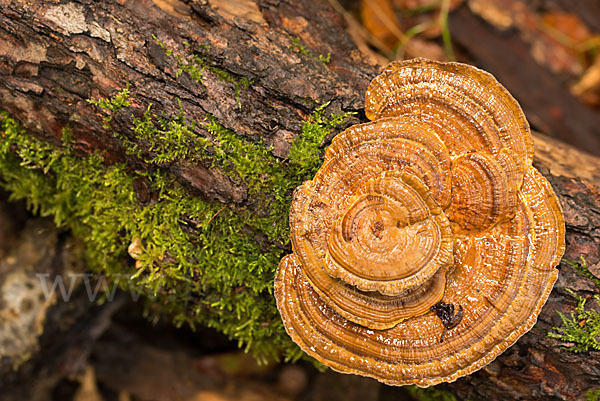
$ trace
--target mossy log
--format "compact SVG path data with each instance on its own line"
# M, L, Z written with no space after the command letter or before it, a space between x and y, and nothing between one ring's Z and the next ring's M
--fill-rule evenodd
M271 292L273 275L279 258L290 251L287 228L287 210L293 188L312 175L330 138L349 124L364 121L363 98L366 87L380 67L367 62L344 31L343 20L327 3L316 1L228 0L22 1L0 0L0 105L24 130L3 114L0 153L0 181L15 197L26 199L30 206L72 230L86 245L86 260L93 269L114 279L126 274L135 286L155 300L151 307L174 318L176 324L201 324L215 327L238 341L260 358L299 358L302 354L284 333ZM600 354L590 346L587 352L570 353L576 342L548 337L548 333L563 324L557 310L568 316L578 303L566 288L586 298L599 291L597 274L600 255L600 160L542 135L536 135L536 167L549 179L562 202L567 226L567 260L578 260L583 255L590 270L561 263L559 280L534 329L486 368L449 386L453 392L466 399L580 399L600 382ZM126 252L131 242L140 244L134 260Z

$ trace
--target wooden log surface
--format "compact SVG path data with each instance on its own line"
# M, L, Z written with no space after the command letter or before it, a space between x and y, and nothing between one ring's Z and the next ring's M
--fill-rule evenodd
M195 0L186 2L159 0L80 1L0 0L0 105L37 137L58 144L62 130L68 123L73 132L74 146L82 155L103 149L109 162L124 161L137 169L144 169L144 163L127 154L114 137L105 134L101 113L85 100L111 96L129 84L133 108L141 115L151 102L158 111L174 115L179 109L178 98L187 115L202 118L209 112L225 127L252 141L262 140L275 157L285 158L291 144L311 110L330 101L327 112L354 111L358 121L364 121L363 96L367 85L381 67L369 64L345 33L343 19L326 2L281 0ZM563 262L559 280L534 329L486 368L449 386L459 397L472 400L513 399L579 400L600 382L600 352L571 353L546 334L561 322L556 312L571 313L576 302L566 291L567 287L588 298L599 291L592 282ZM575 260L584 255L589 266L600 264L600 160L544 135L535 135L535 166L550 180L563 205L567 227L566 259ZM213 166L179 161L163 166L200 197L239 204L248 203L246 189ZM234 78L226 81L207 71L199 83L185 74L177 75L177 60L167 56L153 35L180 57L199 52L210 65ZM579 111L560 130L573 130L598 141L599 116ZM112 122L113 127L131 138L131 115L118 112ZM532 119L554 129L546 114L537 114ZM469 23L478 24L463 15L465 34L457 30L457 35L466 38ZM236 83L245 78L253 83L241 91ZM326 64L317 58L331 53L331 61ZM201 125L195 127L199 135L209 135Z

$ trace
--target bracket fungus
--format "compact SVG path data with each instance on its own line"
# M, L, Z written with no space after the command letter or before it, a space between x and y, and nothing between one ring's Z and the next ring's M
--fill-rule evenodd
M560 205L548 181L532 166L533 146L528 123L517 101L488 72L463 64L418 59L391 63L368 87L364 106L369 123L352 126L335 137L325 153L324 163L313 179L296 188L289 216L293 254L283 257L275 278L275 296L287 333L308 354L337 371L373 377L387 384L428 386L451 381L475 371L492 361L534 325L558 275L556 268L564 251L564 222Z

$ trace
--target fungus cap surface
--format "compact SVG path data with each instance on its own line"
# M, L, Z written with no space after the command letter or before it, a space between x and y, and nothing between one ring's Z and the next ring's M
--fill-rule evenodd
M282 258L275 278L275 296L287 333L308 354L339 372L366 375L392 385L416 384L422 386L452 381L485 366L527 332L535 323L558 275L556 267L564 251L564 222L560 205L548 181L532 165L533 149L529 126L518 103L490 74L469 65L417 59L392 63L372 81L366 93L365 110L371 122L354 126L337 135L325 153L324 163L313 179L295 190L290 215L292 254Z

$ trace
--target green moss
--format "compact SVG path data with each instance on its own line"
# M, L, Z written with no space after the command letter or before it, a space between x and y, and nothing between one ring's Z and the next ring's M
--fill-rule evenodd
M95 105L101 109L107 110L114 114L119 111L124 107L129 107L130 105L128 98L129 98L129 81L126 86L122 91L111 97L106 99L102 98L97 100L88 99L87 102L91 104ZM110 127L109 123L112 119L112 115L109 115L103 118L105 129Z
M309 57L312 58L312 55L306 47L302 42L300 38L296 37L290 37L290 41L291 43L289 47L291 50L300 55L305 57Z
M557 310L562 322L562 327L554 327L552 332L547 333L549 337L557 339L569 345L564 348L573 352L584 352L591 350L600 351L600 312L593 310L586 310L585 305L587 300L569 289L565 289L577 300L577 307L568 317ZM592 280L598 289L600 289L600 280L589 271L585 258L582 256L579 262L564 260L563 262L575 269L579 274ZM600 295L594 295L594 298L600 307Z
M297 348L285 337L271 294L273 272L281 256L281 250L272 246L263 249L244 229L253 219L247 211L237 211L217 203L203 202L192 197L172 179L159 171L146 174L158 196L158 203L147 207L138 206L132 184L133 178L127 174L123 165L104 166L100 156L78 159L65 150L56 149L31 137L17 127L13 121L3 115L2 128L3 143L0 158L3 185L12 193L13 198L25 198L32 209L44 215L52 215L58 225L69 227L86 245L87 262L92 269L116 280L124 273L129 275L137 289L154 298L161 312L173 316L177 324L187 323L193 326L198 323L218 328L250 349L261 359L278 357L280 351L288 357L298 356ZM128 261L126 249L132 238L141 238L145 248L137 272ZM198 233L189 235L190 220Z
M227 174L241 181L248 189L248 197L250 204L257 213L254 219L254 225L259 227L269 240L283 244L287 244L289 240L288 219L289 206L293 189L302 182L284 162L271 155L270 151L261 143L253 143L245 140L223 126L211 115L207 115L203 125L215 139L213 149L214 154L212 158L213 164L219 164Z
M598 311L585 309L586 299L580 296L571 290L567 290L577 301L577 306L574 312L571 312L569 318L559 311L558 313L562 322L562 326L553 328L554 332L548 333L549 338L550 337L569 344L564 348L572 352L586 352L590 350L600 351L600 314ZM600 307L600 295L594 295L595 300Z
M234 95L240 109L241 103L240 97L241 89L246 89L253 83L248 78L234 74L222 68L218 67L212 63L207 53L210 49L210 46L203 44L200 45L204 52L191 55L186 59L174 54L172 50L167 47L166 44L153 35L153 39L165 52L169 56L175 58L178 64L177 76L180 76L183 72L187 72L196 82L202 82L205 71L209 71L216 76L218 80L230 83L234 85Z
M334 128L343 122L348 117L356 113L346 113L329 117L325 117L324 110L330 103L326 103L316 109L312 116L303 126L302 134L292 145L288 157L296 175L301 176L303 181L310 179L318 169L322 162L320 155L320 147L327 134Z
M212 115L197 124L207 130L211 137L200 139L182 113L169 118L156 116L148 109L141 120L135 120L132 128L135 138L129 144L147 143L149 148L138 147L134 154L141 155L151 163L147 171L135 172L124 164L106 165L99 154L78 158L70 152L71 131L67 129L63 132L64 145L57 147L36 139L24 131L5 113L1 114L0 183L17 199L25 199L32 210L46 216L53 216L57 225L69 228L85 244L88 267L125 287L131 284L151 301L147 306L150 317L171 316L176 324L205 325L216 328L231 337L261 360L284 358L292 361L304 355L285 333L272 296L272 283L276 267L289 241L287 218L292 190L318 168L319 143L345 116L325 117L322 108L317 110L293 146L297 155L292 160L284 162L274 157L262 143L248 141L223 127ZM184 159L207 160L209 155L213 163L246 185L253 203L246 207L202 201L192 196L172 176L158 168L165 162ZM132 182L141 177L148 181L157 201L145 206L139 204ZM98 100L92 103L112 113L130 106L126 89L115 98ZM127 253L127 247L135 237L143 243L143 251L136 266ZM124 135L110 130L122 140ZM305 155L309 163L298 155Z
M330 103L326 103L316 109L303 126L302 132L291 146L288 161L284 162L272 155L262 142L255 143L240 137L220 124L215 117L209 114L198 125L207 131L211 139L200 136L195 132L196 122L188 123L180 103L177 115L166 118L150 113L150 105L141 119L133 118L132 131L135 137L135 142L110 128L112 134L122 142L127 153L138 157L148 163L161 164L184 159L192 161L210 161L213 167L218 167L248 188L248 197L254 210L260 211L254 220L260 225L259 229L272 241L282 244L287 243L289 235L287 224L290 196L294 188L312 177L321 165L321 144L327 135L353 113L343 113L326 116L325 109ZM110 112L113 110L105 105L122 104L123 91L116 94L117 100L109 99L97 100L92 103ZM148 144L144 149L140 148L140 143ZM115 111L120 110L128 106L122 106Z
M127 108L131 105L128 100L129 92L126 88L109 99L89 100L87 101L104 110L107 114L104 118L105 123L104 128L110 131L121 143L126 153L130 155L134 155L147 163L160 165L178 160L201 160L209 144L209 140L195 133L195 123L189 124L179 101L179 112L173 116L161 116L151 112L152 104L149 104L141 119L136 118L132 111L133 124L132 129L135 141L112 128L109 123L114 118L112 114Z
M290 43L289 49L303 57L314 59L320 62L325 65L329 64L331 60L331 53L328 53L327 56L321 54L317 57L314 56L302 42L299 37L289 37Z
M321 54L317 57L317 60L324 64L329 64L331 60L331 53L328 53L327 56L325 56Z
M585 400L588 401L598 401L600 398L600 389L589 389L586 393Z
M563 260L564 263L573 268L580 274L589 279L593 282L598 289L600 289L600 279L590 272L585 259L582 255L579 262L575 261L571 261L564 259Z
M150 103L141 120L134 118L133 123L133 131L138 141L148 144L148 152L150 156L144 159L147 163L158 164L168 163L176 160L191 159L199 159L211 142L208 139L195 134L195 123L189 124L187 121L181 105L179 111L175 116L168 118L159 116L151 112L151 105ZM139 148L136 144L131 144L127 147L133 151L129 151L140 156Z

